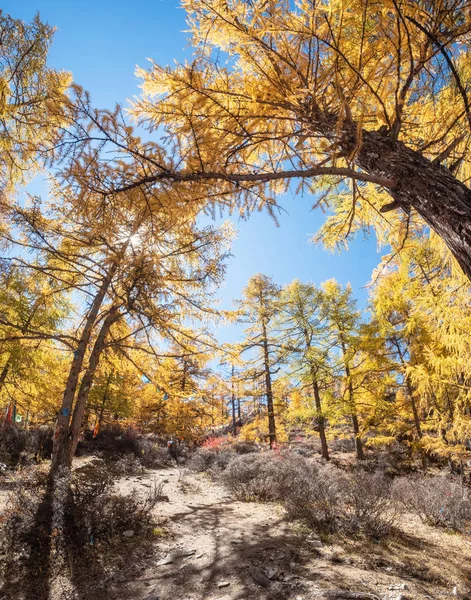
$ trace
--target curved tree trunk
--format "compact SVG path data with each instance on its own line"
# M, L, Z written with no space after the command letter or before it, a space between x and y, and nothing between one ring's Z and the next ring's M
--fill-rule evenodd
M117 264L114 262L103 281L94 299L86 319L77 348L74 354L68 376L60 410L58 415L54 437L52 460L51 468L53 471L69 462L68 455L68 441L70 437L69 427L71 419L74 399L83 363L97 317L113 277L117 269Z
M102 353L105 346L106 339L111 327L120 317L119 306L113 306L104 320L94 345L87 368L83 376L75 404L69 435L67 439L67 466L71 465L78 444L83 418L87 403L89 393L99 362Z
M386 189L393 199L392 203L383 207L382 213L399 207L407 211L414 209L435 232L442 238L457 260L467 277L471 279L471 190L456 178L449 169L428 159L419 153L409 148L403 143L380 131L362 131L362 142L356 161L361 168L371 175L387 177L394 180L394 185ZM346 149L356 143L356 134L353 134L349 143L345 143Z

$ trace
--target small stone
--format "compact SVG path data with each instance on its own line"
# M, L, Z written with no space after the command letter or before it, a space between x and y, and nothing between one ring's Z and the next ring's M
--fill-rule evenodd
M123 532L124 537L125 537L129 538L134 536L134 531L132 530L127 530Z
M165 558L158 562L157 561L157 566L162 566L166 565L171 564L174 562L174 557L170 554L165 557Z
M194 555L196 551L195 550L191 550L183 549L181 550L179 550L174 553L174 556L178 558L181 557L186 557Z
M452 593L454 596L458 596L458 588L457 586L453 586L455 587L453 588Z
M267 570L267 577L271 580L278 580L281 574L281 569L278 567L272 567Z
M323 544L320 540L312 539L307 541L309 542L309 543L312 547L317 548L323 548Z
M409 588L407 584L405 583L403 583L399 585L399 589L402 590L408 590Z
M240 544L244 543L243 542L242 540L238 539L233 539L235 540L231 540L230 543L235 545Z
M230 582L228 581L222 581L216 584L219 589L224 588L230 586Z
M195 555L195 559L198 559L202 557L203 555L203 553L197 553L199 554Z
M270 581L266 575L263 572L256 568L251 568L250 571L252 578L255 582L256 583L262 587L267 587L270 585Z

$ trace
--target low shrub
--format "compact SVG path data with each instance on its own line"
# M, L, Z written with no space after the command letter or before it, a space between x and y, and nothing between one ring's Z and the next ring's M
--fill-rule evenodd
M52 451L53 430L49 427L41 426L34 429L21 429L13 425L7 425L3 427L0 438L0 463L4 464L10 468L14 468L18 466L24 466L39 462L43 459L50 458Z
M226 467L234 456L234 452L230 450L219 451L215 451L205 448L201 448L192 455L187 464L188 468L191 470L199 472L210 472L214 475L225 470Z
M339 437L335 438L329 442L329 449L333 452L339 452L350 453L355 451L355 439L352 437Z
M254 442L246 441L238 441L231 445L236 454L242 455L245 454L255 453L260 451L260 445Z
M37 469L26 469L18 475L15 490L11 493L5 521L0 532L1 547L0 554L0 564L2 573L11 576L13 564L16 575L21 576L21 569L28 567L28 577L37 576L45 567L50 554L51 543L59 544L75 557L84 557L100 544L102 554L114 545L120 551L128 531L137 540L144 541L152 528L152 510L163 497L161 486L153 485L144 497L134 492L125 496L115 492L114 485L118 477L103 460L96 460L66 475L56 475L54 480L44 471Z
M342 475L339 480L338 486L345 508L343 528L351 532L362 531L375 538L383 537L389 533L396 519L396 511L392 500L391 480L379 472L372 474L358 470L347 475Z
M338 526L338 516L340 504L339 473L334 469L317 467L308 463L305 468L298 468L288 487L283 499L283 503L286 510L288 518L301 520L313 529L326 532L334 532ZM298 459L298 463L304 462L304 459Z
M395 480L393 487L393 495L397 502L407 511L418 515L422 522L434 526L440 526L463 532L471 532L471 503L468 490L459 483L444 477L421 477L419 478L399 478Z
M138 473L143 471L143 466L142 462L139 458L132 454L127 454L114 460L109 458L106 462L106 466L111 472L115 477L131 475Z
M371 474L361 471L347 474L332 466L314 465L298 455L291 453L268 453L243 455L233 458L220 477L233 496L241 500L280 501L284 506L289 518L302 520L314 529L329 532L339 530L350 533L360 532L373 537L382 537L390 531L395 519L391 495L391 486L389 480L380 474Z
M77 455L90 454L99 454L105 458L110 457L122 456L126 454L133 454L136 456L140 456L140 449L139 445L140 439L138 432L134 429L129 427L125 429L118 425L109 425L101 429L98 435L94 438L92 430L86 430L83 435L83 438L78 445L77 450Z
M139 533L148 528L151 521L151 511L162 497L162 487L153 483L144 497L139 496L136 491L126 496L114 493L113 487L117 476L109 471L106 464L100 462L96 465L92 463L81 469L76 470L72 475L71 494L69 505L69 535L74 541L74 547L84 548L88 545L107 541L128 531Z
M143 467L152 469L161 468L167 466L171 463L171 458L166 447L161 446L157 443L149 439L143 438L138 440L137 445L137 450L138 454L136 455ZM180 461L183 457L182 454L177 446L177 453Z
M91 431L86 431L84 435L84 439L78 444L77 455L90 454L94 454L104 458L105 460L114 461L123 457L130 456L134 456L140 461L141 465L147 468L161 468L171 464L171 458L168 453L166 446L161 445L157 440L142 436L134 429L130 427L125 429L117 425L103 428L99 434L94 439ZM184 453L177 446L177 451L180 457Z
M296 484L302 470L309 468L306 462L300 457L295 457L289 453L279 454L268 452L267 453L249 454L235 457L229 463L222 476L223 482L235 497L242 500L281 500L286 496L292 484Z

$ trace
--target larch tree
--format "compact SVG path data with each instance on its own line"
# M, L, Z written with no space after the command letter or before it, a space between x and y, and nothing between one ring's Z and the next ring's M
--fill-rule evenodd
M42 21L38 14L30 24L11 17L0 11L0 187L4 193L10 191L15 183L24 182L41 166L48 162L52 156L54 147L59 143L63 128L69 126L72 109L67 93L73 81L69 73L55 70L47 65L47 56L54 33L54 29Z
M11 407L10 413L14 415L18 411L29 419L40 413L45 417L54 415L54 402L58 400L56 385L60 384L63 359L59 344L67 344L68 340L61 332L70 307L66 295L43 275L32 272L27 272L12 264L9 259L2 257L0 264L0 408L6 404ZM55 376L54 381L47 377L45 365Z
M280 309L278 317L283 351L290 365L290 371L293 377L299 378L305 385L309 385L312 389L321 445L322 457L329 461L329 454L326 433L326 421L321 398L321 387L329 372L329 341L327 333L328 326L325 313L322 309L322 293L312 284L295 280L289 284L283 287L280 296Z
M407 281L410 275L405 268L400 271L392 272L378 281L371 303L376 327L386 346L390 360L406 399L412 413L415 434L418 439L422 438L421 414L420 401L411 379L410 369L420 362L423 350L430 338L424 315L420 315L415 309L413 300L407 292Z
M436 239L422 236L420 230L415 232L407 246L391 263L387 271L382 273L374 286L371 301L373 309L373 321L386 341L390 360L394 369L397 391L397 410L403 421L415 423L416 436L420 439L420 448L424 453L454 459L464 454L471 429L471 373L468 368L470 355L469 334L471 330L470 292L468 280L444 262ZM400 409L401 401L409 410Z
M4 232L4 238L17 247L31 249L39 258L33 263L19 251L14 258L15 264L41 272L67 289L73 289L81 300L70 340L73 352L57 423L53 455L53 468L70 465L78 439L89 392L102 354L107 344L130 344L133 337L141 338L153 347L152 338L175 340L191 340L192 334L187 322L215 314L209 305L214 288L224 274L224 260L232 232L226 227L198 227L194 211L180 212L178 203L162 198L159 206L154 199L154 208L149 207L148 197L139 189L104 200L100 195L88 197L84 204L76 196L73 185L56 187L49 205L41 207L36 200L26 208L15 207L10 210L16 226L15 233ZM123 318L132 330L120 338L119 330L114 337L113 331ZM96 173L100 173L100 166L95 164Z
M278 307L280 289L270 277L260 274L252 276L244 289L242 299L237 302L237 308L234 314L237 322L249 325L244 332L244 340L237 346L240 353L244 353L246 374L245 379L255 383L262 382L267 409L268 429L269 439L271 448L277 441L273 386L273 377L279 370L278 364L280 359L279 342L274 333L274 320Z
M137 173L121 187L172 181L185 189L185 183L194 182L190 194L221 200L228 197L241 199L242 210L276 206L275 194L286 189L290 180L299 180L298 191L324 192L315 201L334 210L329 236L337 239L361 227L373 225L380 235L403 235L410 215L416 214L443 239L467 276L471 278L471 192L468 186L470 171L471 111L468 87L471 20L471 6L467 0L386 0L377 3L360 0L184 0L196 59L167 69L153 63L148 70L138 70L144 92L134 103L131 114L145 127L165 129L175 147L174 159L161 164L149 153L146 173Z
M356 359L360 349L360 339L359 334L360 316L350 285L343 287L334 280L329 280L322 284L322 296L323 304L321 312L324 316L329 330L330 346L337 349L336 369L340 375L341 386L340 390L342 405L341 412L351 420L355 441L356 455L359 460L365 459L356 396L357 383L355 379L357 368Z

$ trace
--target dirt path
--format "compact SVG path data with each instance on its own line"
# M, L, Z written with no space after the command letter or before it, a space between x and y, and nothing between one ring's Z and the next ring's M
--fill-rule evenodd
M174 469L149 473L143 479L129 478L123 487L124 492L138 485L148 485L151 479L164 482L164 493L170 498L157 509L157 518L167 535L160 544L156 564L149 567L134 581L121 581L116 598L123 598L123 592L127 593L127 598L153 600L181 599L190 600L229 600L247 598L296 598L293 593L300 584L295 575L300 557L299 546L302 536L284 521L282 511L271 505L237 502L231 499L221 487L213 483L205 475L196 475L180 470ZM270 581L263 572L267 570L269 575L286 581Z
M62 592L55 595L54 600L297 600L327 599L384 600L441 600L447 598L471 598L471 542L469 538L424 526L415 517L408 517L387 540L380 543L335 537L321 540L298 524L288 523L281 508L271 504L237 502L219 485L206 476L174 468L168 468L126 477L119 482L120 493L127 494L134 490L143 495L154 482L161 483L169 501L160 502L155 510L155 543L149 547L147 556L142 557L141 552L133 553L132 538L124 541L118 570L105 565L101 572L69 594ZM340 590L354 591L357 595L329 595L326 591Z
M131 477L123 483L123 492L140 486L145 489L152 480L164 483L164 492L170 500L158 506L156 515L165 536L159 541L157 554L132 577L122 574L109 587L109 600L308 600L327 597L324 590L350 590L386 600L429 599L466 597L471 584L471 545L467 539L423 526L417 521L408 521L391 539L381 544L333 539L321 541L300 526L285 521L282 509L270 504L236 502L230 498L223 488L204 475L197 475L176 469L148 472L140 478Z

